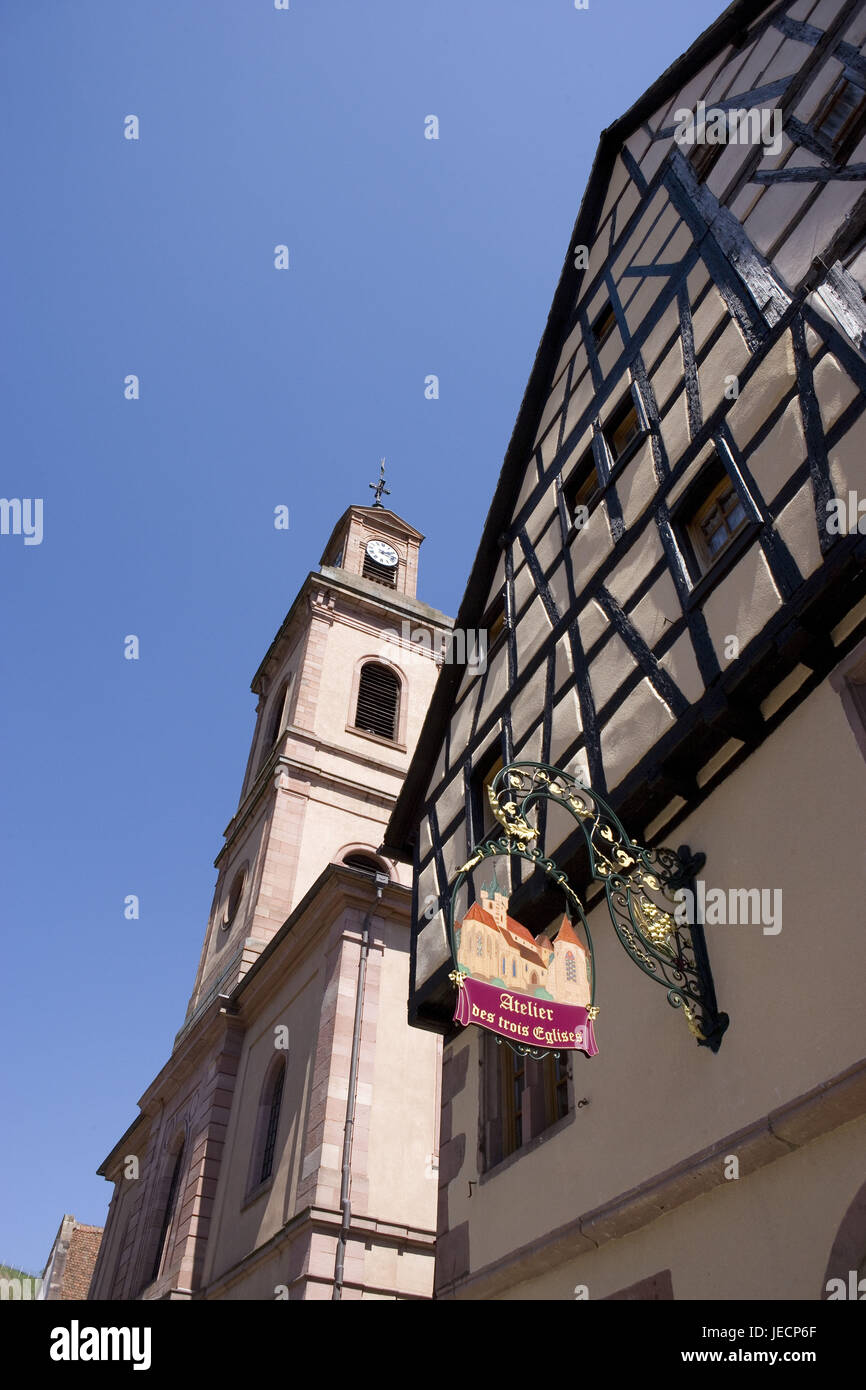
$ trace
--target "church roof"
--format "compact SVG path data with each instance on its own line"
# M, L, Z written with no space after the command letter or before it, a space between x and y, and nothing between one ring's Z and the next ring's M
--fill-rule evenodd
M522 955L526 955L543 961L542 950L527 929L514 919L506 915L505 927L501 927L489 913L476 902L465 913L461 923L476 921L499 932L506 940L510 937L515 938ZM513 940L509 944L516 944Z
M470 907L464 915L463 921L479 921L486 925L494 927L497 926L492 916L482 908L476 901Z
M506 922L508 930L523 941L536 948L536 943L535 939L527 929L514 919L507 915Z
M555 939L558 944L560 942L578 947L581 951L585 951L585 947L576 934L566 914L564 914L559 930Z

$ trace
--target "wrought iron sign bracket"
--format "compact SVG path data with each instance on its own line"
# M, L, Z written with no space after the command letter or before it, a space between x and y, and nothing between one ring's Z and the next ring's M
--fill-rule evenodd
M692 944L695 970L699 982L702 1005L702 1036L697 1037L698 1045L707 1047L714 1053L718 1051L724 1034L730 1022L728 1014L718 1010L715 988L706 942L703 922L698 918L696 878L706 863L706 854L699 851L693 853L688 845L681 845L676 852L677 866L665 877L666 886L675 892L684 888L690 895L689 901L694 905L694 919L688 926Z

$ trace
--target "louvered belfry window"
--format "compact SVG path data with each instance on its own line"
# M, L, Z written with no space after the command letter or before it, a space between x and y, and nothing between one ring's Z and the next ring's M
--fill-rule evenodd
M392 567L381 564L365 553L363 563L362 576L375 582L390 587L396 587L397 571L397 566Z
M399 681L395 674L386 667L375 663L368 663L361 670L355 718L355 728L376 734L386 739L395 740L396 734L399 693Z

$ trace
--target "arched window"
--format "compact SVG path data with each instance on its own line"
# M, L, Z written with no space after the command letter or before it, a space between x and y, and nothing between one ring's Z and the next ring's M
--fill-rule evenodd
M573 952L568 951L566 955L566 979L569 981L576 981L576 971L575 958Z
M483 940L482 933L479 931L476 936L476 952L479 956L483 955Z
M235 919L244 889L246 876L246 867L239 869L232 880L226 904L222 925L224 929L230 928Z
M516 961L512 958L512 973L513 977L516 977L517 971Z
M151 1282L159 1276L161 1266L168 1244L168 1238L176 1207L185 1152L185 1144L181 1143L174 1159L169 1187L164 1209L162 1221L151 1276Z
M277 1133L286 1073L285 1059L283 1057L271 1073L267 1081L263 1098L263 1109L266 1115L266 1121L263 1136L262 1160L258 1178L259 1183L265 1181L272 1175Z
M345 865L371 873L387 873L387 869L372 855L361 852L353 852L345 856L342 861Z
M370 661L361 669L354 724L355 729L373 733L383 738L394 740L396 736L399 707L400 682L396 674L387 667Z
M282 730L283 720L291 678L282 683L272 701L264 746L264 751L269 751L274 745Z

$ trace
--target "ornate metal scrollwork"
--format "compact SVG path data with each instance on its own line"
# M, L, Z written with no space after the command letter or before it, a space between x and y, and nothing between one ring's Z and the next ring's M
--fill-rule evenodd
M668 848L649 850L633 842L612 809L599 794L566 771L544 764L517 761L502 768L487 790L493 814L504 829L505 839L483 841L460 871L461 875L491 852L516 852L535 862L560 884L586 922L581 905L563 872L531 844L539 834L528 818L533 807L545 800L561 804L581 825L588 849L591 875L604 884L611 920L622 946L642 971L667 989L668 1003L682 1010L690 1030L700 1044L716 1052L730 1019L718 1011L702 924L677 922L675 890L689 885L705 861L705 855L692 856L685 845L677 852Z

